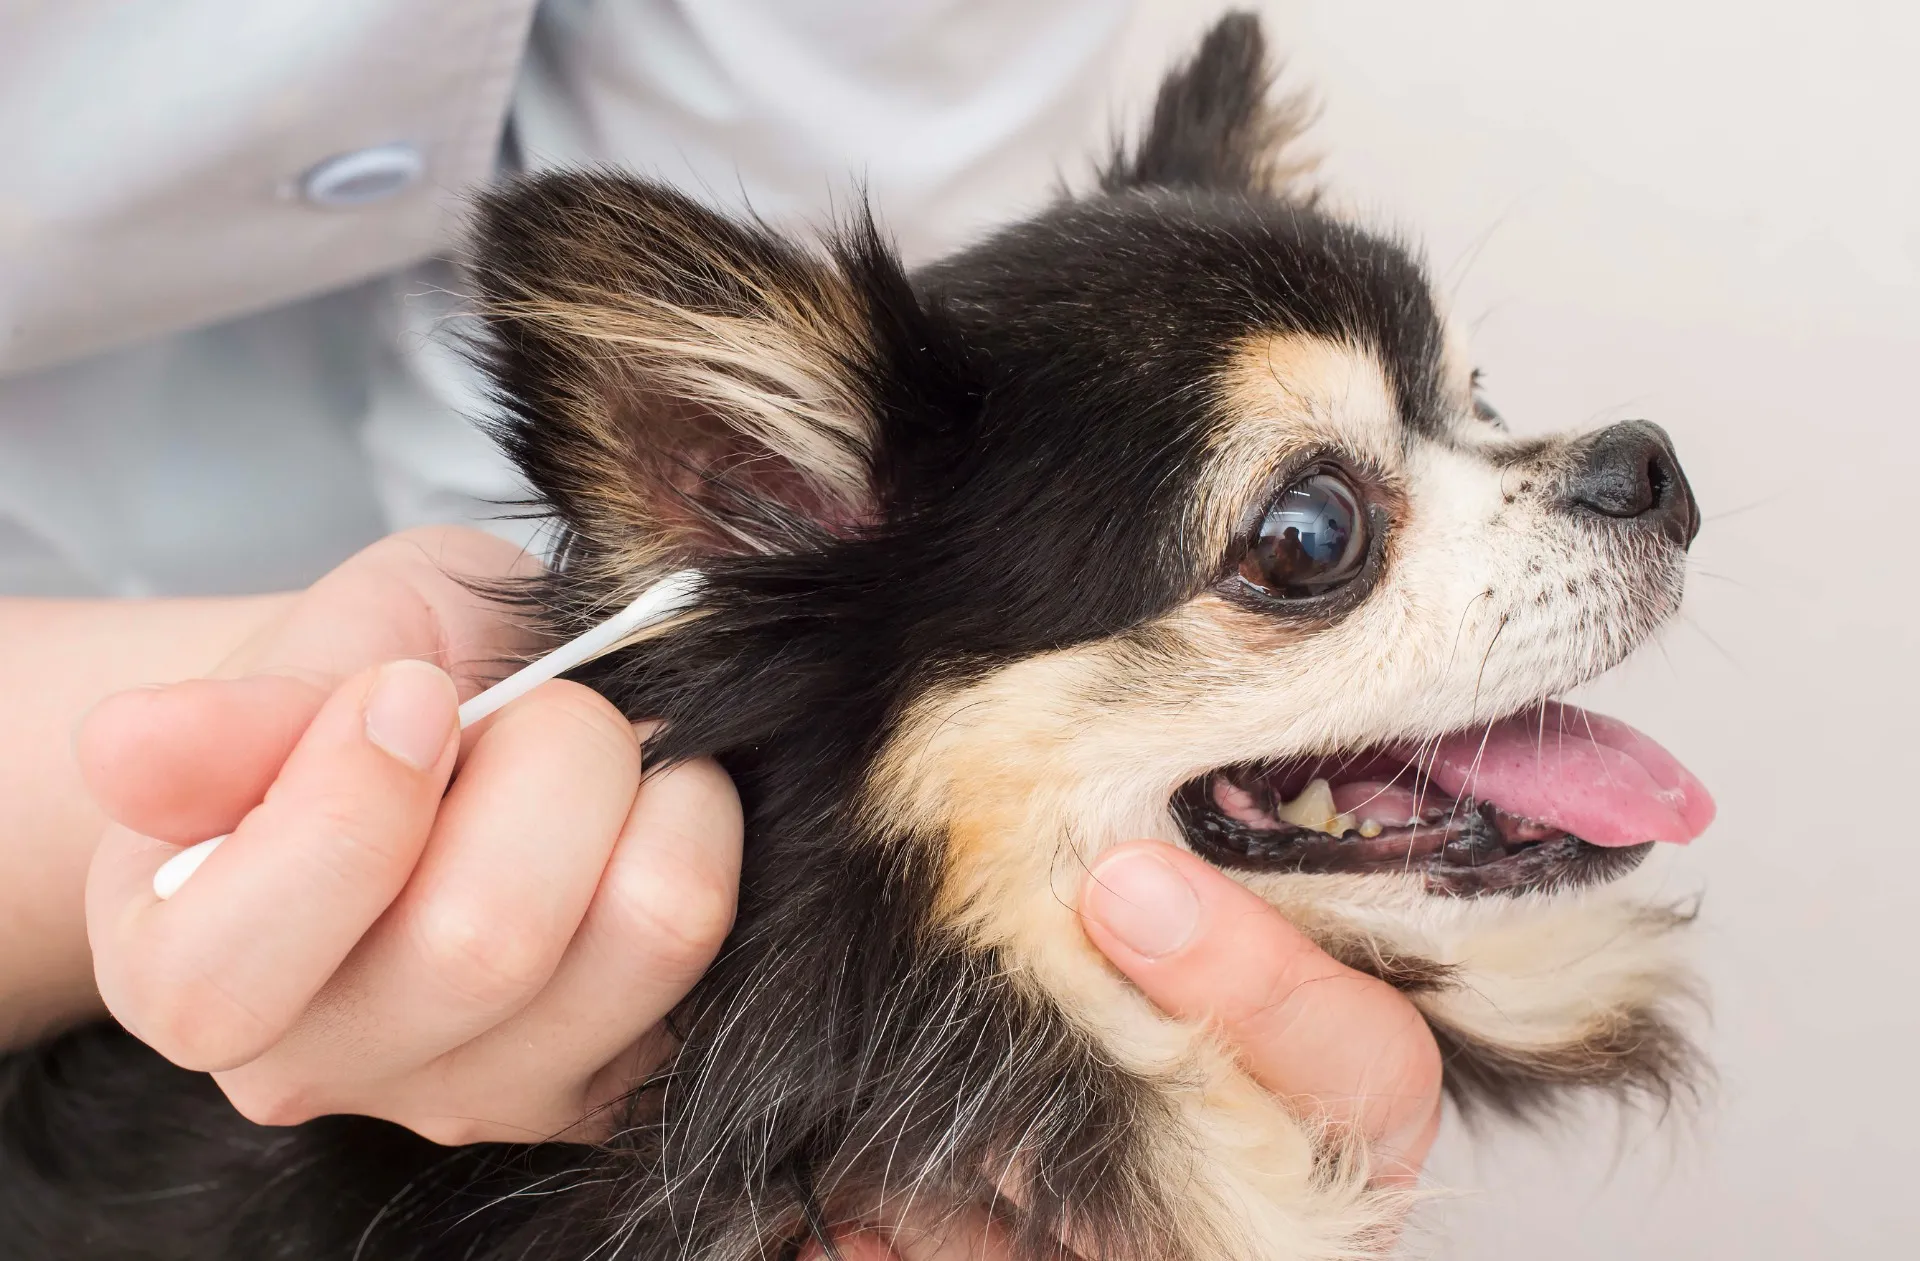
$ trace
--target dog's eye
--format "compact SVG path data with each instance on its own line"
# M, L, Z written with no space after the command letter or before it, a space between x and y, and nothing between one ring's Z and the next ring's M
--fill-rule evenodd
M1481 370L1475 369L1471 373L1472 407L1474 417L1502 431L1508 427L1502 416L1486 399L1481 389L1483 379Z
M1368 552L1367 519L1359 495L1349 482L1336 471L1322 468L1291 484L1271 503L1239 566L1239 576L1246 583L1271 596L1294 600L1324 594L1353 579L1362 570Z

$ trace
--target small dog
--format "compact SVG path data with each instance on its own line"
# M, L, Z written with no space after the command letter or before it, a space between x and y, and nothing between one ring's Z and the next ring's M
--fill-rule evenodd
M1690 989L1673 942L1687 915L1633 890L1650 843L1691 839L1713 812L1699 784L1644 735L1551 699L1621 660L1676 610L1699 511L1665 434L1641 421L1551 441L1506 434L1420 266L1402 246L1322 212L1289 157L1301 113L1275 104L1258 24L1229 16L1166 82L1145 135L1107 164L1099 185L910 278L864 218L816 253L658 186L606 173L539 176L485 200L474 268L505 444L566 530L555 567L530 598L560 635L583 630L673 568L706 572L698 604L581 672L629 714L664 717L652 763L717 754L739 784L750 822L738 922L725 953L675 1015L678 1055L628 1100L615 1137L599 1147L437 1148L382 1122L336 1117L275 1131L242 1122L209 1085L102 1028L15 1058L4 1079L0 1254L39 1259L787 1258L826 1229L907 1197L928 1213L990 1205L1024 1256L1278 1261L1374 1256L1387 1249L1405 1200L1372 1184L1365 1145L1296 1114L1249 1079L1207 1026L1161 1015L1084 938L1073 905L1085 863L1106 846L1149 835L1184 844L1266 897L1338 957L1405 990L1439 1038L1456 1103L1524 1116L1582 1088L1667 1097L1688 1083L1695 1059L1674 1010Z

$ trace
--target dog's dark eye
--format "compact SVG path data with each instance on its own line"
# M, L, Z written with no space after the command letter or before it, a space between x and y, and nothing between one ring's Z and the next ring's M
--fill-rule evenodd
M1323 468L1286 487L1269 507L1240 564L1238 573L1244 582L1274 597L1297 599L1325 594L1351 580L1362 570L1368 552L1367 519L1357 492L1341 474Z
M1486 399L1481 390L1483 377L1480 369L1474 369L1471 374L1472 406L1473 413L1478 420L1489 424L1498 429L1504 430L1508 427L1502 416Z

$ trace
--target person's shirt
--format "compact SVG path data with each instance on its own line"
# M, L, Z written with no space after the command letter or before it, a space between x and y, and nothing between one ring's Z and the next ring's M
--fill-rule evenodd
M862 184L911 259L928 257L1047 197L1060 162L1101 134L1110 66L1129 0L550 0L536 12L532 0L182 0L164 6L68 0L0 10L0 296L0 592L155 593L268 589L307 581L378 534L414 523L494 519L521 488L470 422L485 400L443 326L457 311L457 274L434 258L457 246L464 207L506 157L529 168L611 163L801 230L826 222Z

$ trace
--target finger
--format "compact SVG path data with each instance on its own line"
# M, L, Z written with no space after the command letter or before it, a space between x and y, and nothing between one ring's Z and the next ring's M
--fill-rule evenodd
M1239 1050L1252 1076L1273 1092L1373 1138L1407 1163L1423 1158L1438 1111L1441 1071L1437 1046L1416 1008L1392 987L1335 961L1259 897L1184 851L1156 842L1137 842L1112 849L1095 864L1082 891L1082 913L1090 939L1158 1006L1176 1016L1212 1020Z
M217 673L237 677L266 669L330 683L377 662L409 656L434 662L454 678L464 699L504 674L539 645L539 636L515 610L485 595L485 584L514 580L540 572L539 562L521 547L476 530L436 527L405 532L379 540L322 578L276 620L233 654Z
M171 848L117 828L103 838L88 887L88 923L102 995L117 1019L186 1068L223 1069L254 1059L282 1035L405 883L430 828L456 749L454 688L445 674L425 663L401 660L349 680L323 704L260 806L249 812L193 879L167 903L156 900L150 881Z
M232 831L246 812L262 801L278 772L329 694L328 688L288 676L263 675L233 680L194 680L162 688L132 690L104 698L84 719L76 735L75 752L87 788L110 819L138 833L182 845Z
M585 914L639 786L640 751L630 726L611 704L580 684L555 681L504 710L470 752L440 808L424 851L406 886L294 1029L271 1054L222 1079L223 1088L243 1106L249 1095L274 1093L290 1082L321 1082L350 1092L403 1080L419 1067L492 1028L523 1006L548 981ZM453 1104L510 1118L551 1071L545 1066L526 1065L524 1074L481 1083ZM375 1101L351 1092L339 1100L358 1109Z
M730 778L710 759L675 766L642 783L583 921L551 981L533 1001L509 1020L446 1057L440 1074L463 1096L478 1100L507 1098L506 1084L520 1089L524 1111L515 1117L496 1110L492 1117L516 1127L510 1138L598 1136L613 1122L606 1107L623 1097L668 1047L650 1034L705 972L731 928L736 901L743 830L740 802ZM509 1137L508 1133L468 1131L463 1141ZM542 1096L525 1092L532 1082L550 1086Z

